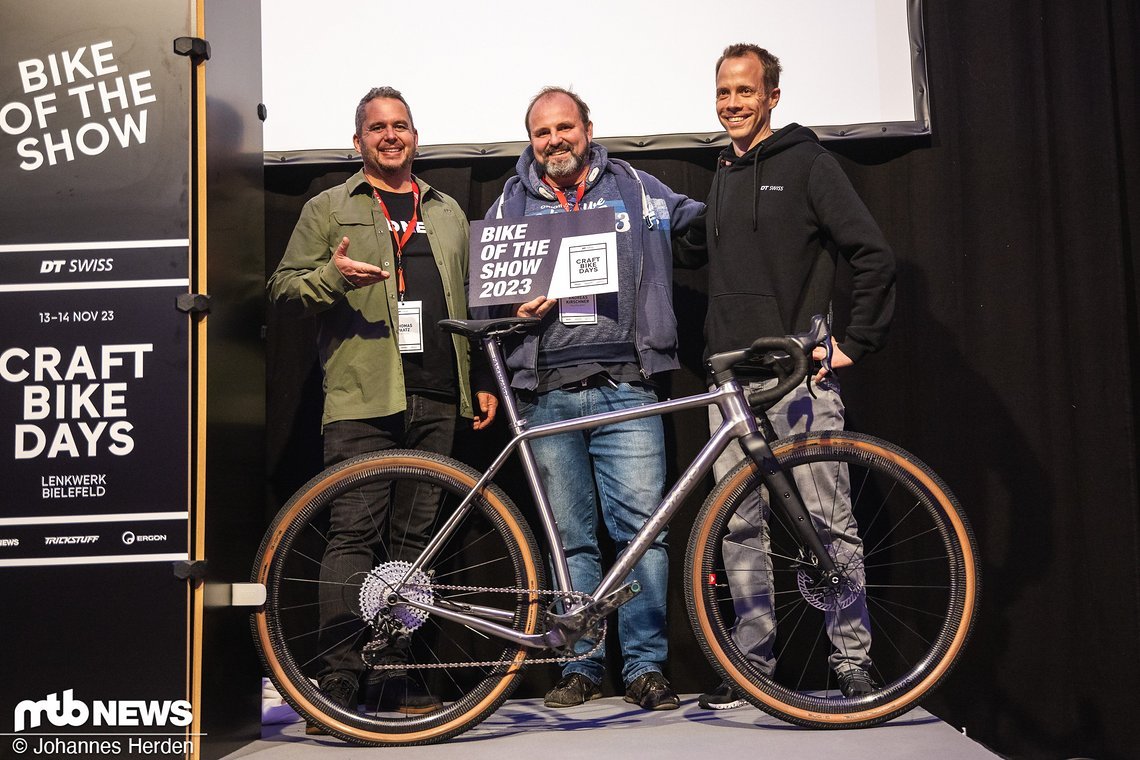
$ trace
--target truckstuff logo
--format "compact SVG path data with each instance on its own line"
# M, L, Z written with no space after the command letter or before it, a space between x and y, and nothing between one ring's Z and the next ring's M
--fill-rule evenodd
M73 535L71 536L45 536L44 541L45 545L61 545L90 544L98 542L100 535Z

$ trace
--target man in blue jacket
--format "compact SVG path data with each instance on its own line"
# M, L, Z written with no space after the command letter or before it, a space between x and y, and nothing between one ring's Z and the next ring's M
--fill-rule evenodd
M540 297L518 306L516 315L542 317L542 326L511 349L506 357L523 416L534 425L605 411L636 407L658 401L653 376L678 367L676 323L672 305L671 236L682 234L704 205L675 193L653 177L607 155L606 149L593 141L588 107L573 91L548 86L532 99L525 118L530 143L486 218L512 218L607 207L615 210L619 292L575 298L573 303ZM535 440L532 447L565 545L573 589L589 594L602 578L596 530L599 501L607 529L620 552L660 501L665 477L663 430L659 416ZM668 655L665 625L668 561L663 533L632 571L643 591L617 611L627 701L650 710L676 709L680 701L661 672ZM604 646L587 658L566 664L561 681L544 698L548 707L570 707L598 697L605 664ZM596 642L583 640L577 651L588 651Z
M770 115L780 98L778 58L756 45L738 44L727 47L716 65L716 110L732 144L719 156L706 214L694 223L677 248L679 266L709 266L709 304L705 327L707 354L746 347L756 338L804 332L814 314L830 315L838 258L846 259L852 270L851 309L842 339L831 338L829 367L819 364L827 352L819 347L810 389L804 384L777 402L767 413L779 437L811 430L843 429L844 406L833 370L847 367L883 346L894 309L895 262L889 245L837 162L810 130L794 123L773 132ZM724 545L725 565L741 569L727 573L738 615L733 637L743 653L760 669L775 668L772 644L776 633L772 597L764 569L767 549L758 499L752 499L730 522L731 533ZM871 637L865 598L827 617L828 632L833 648L829 661L842 694L852 698L875 689L870 651ZM861 565L862 547L847 496L846 469L836 472L838 502L830 539L855 565ZM744 704L730 684L724 684L699 698L700 707L726 709ZM731 446L714 465L714 476L723 477L745 456L739 447ZM798 489L811 513L825 514L818 491L807 478ZM710 407L710 424L714 431L721 421L718 409ZM757 389L776 381L761 381L752 386Z

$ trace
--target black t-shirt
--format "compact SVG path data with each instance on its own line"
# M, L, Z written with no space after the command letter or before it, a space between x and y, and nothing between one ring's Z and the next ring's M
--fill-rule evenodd
M422 305L423 352L402 354L406 394L415 393L452 401L457 398L458 392L455 354L451 335L438 328L438 321L449 317L441 277L430 247L421 215L417 221L415 231L403 246L402 261L405 287L404 302L419 301ZM402 238L414 212L414 198L412 192L396 193L379 191L393 223L399 225L399 232L394 234ZM396 259L390 275L397 278ZM395 250L397 240L394 235L392 242Z

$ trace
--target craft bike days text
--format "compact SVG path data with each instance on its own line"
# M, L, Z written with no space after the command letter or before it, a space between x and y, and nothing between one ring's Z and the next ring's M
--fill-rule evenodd
M22 421L14 425L14 459L69 457L73 458L94 457L103 452L124 457L134 449L133 424L128 420L127 397L132 381L143 380L145 373L145 355L153 351L153 343L103 345L90 348L80 345L70 349L69 356L57 347L39 346L30 348L12 347L0 352L0 380L22 386Z

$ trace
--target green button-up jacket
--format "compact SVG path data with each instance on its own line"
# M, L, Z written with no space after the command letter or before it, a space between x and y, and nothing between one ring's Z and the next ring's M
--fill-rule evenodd
M361 170L341 185L323 192L306 202L283 257L266 286L272 302L288 313L313 315L319 320L318 349L324 372L324 407L322 425L339 420L372 418L401 412L407 407L402 364L396 341L398 299L392 236ZM416 178L420 191L420 213L441 278L450 318L467 318L466 283L468 268L468 221L455 200ZM376 265L394 274L385 281L355 290L330 260L343 236L349 238L349 257ZM460 414L472 417L469 345L466 339L453 335L460 394Z

